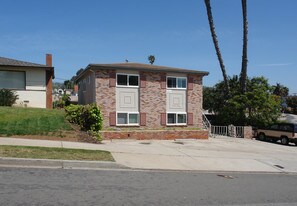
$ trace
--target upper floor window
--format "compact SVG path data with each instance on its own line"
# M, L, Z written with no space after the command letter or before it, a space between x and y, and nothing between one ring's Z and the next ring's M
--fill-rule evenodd
M26 88L25 72L23 71L0 71L0 89L4 88L5 89L16 89L25 90Z
M177 88L186 89L187 87L187 78L185 77L167 77L167 88Z
M128 86L135 87L139 86L139 75L125 74L117 74L117 85L120 86Z

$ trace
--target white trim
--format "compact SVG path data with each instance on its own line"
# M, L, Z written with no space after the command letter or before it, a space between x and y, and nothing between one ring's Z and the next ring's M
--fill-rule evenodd
M140 123L140 116L139 112L128 112L122 111L124 112L119 111L117 112L116 113L116 126L138 126L140 125L139 121ZM118 124L118 113L127 114L127 124ZM131 123L130 125L129 120L129 115L131 114L137 114L138 116L138 123Z
M166 76L166 88L172 90L170 89L175 90L185 90L187 89L187 85L188 81L187 77L177 76ZM183 79L187 80L186 81L186 86L185 88L173 87L168 87L168 78L176 78L176 87L178 84L178 78Z
M135 74L121 73L116 73L116 87L123 87L128 88L126 87L135 88L139 88L140 82L140 76L139 74ZM118 85L117 81L118 77L118 75L126 75L127 77L127 85ZM137 86L129 85L129 76L137 76L138 78L138 84Z
M187 125L187 116L188 116L187 112L167 112L166 115L166 125L170 126L179 125ZM177 122L178 120L177 115L180 114L185 114L186 116L186 122L184 123L179 123ZM176 123L168 123L168 114L175 114L176 117Z

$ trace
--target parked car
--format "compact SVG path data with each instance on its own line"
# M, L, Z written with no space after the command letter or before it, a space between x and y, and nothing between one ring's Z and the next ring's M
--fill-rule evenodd
M289 142L295 143L296 146L297 144L297 124L289 123L277 123L265 128L261 129L257 129L257 138L262 141L265 141L270 140L274 142L276 142L279 140L280 140L282 144L286 145L290 143Z

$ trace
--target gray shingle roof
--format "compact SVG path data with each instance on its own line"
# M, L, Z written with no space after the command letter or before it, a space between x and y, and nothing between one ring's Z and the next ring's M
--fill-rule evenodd
M50 67L46 65L33 63L29 62L21 61L13 59L6 58L2 57L0 57L0 66L12 66L29 67L47 67L51 68Z
M193 70L181 68L168 67L164 66L160 66L148 64L134 63L129 63L125 63L105 64L89 64L86 70L89 68L100 69L117 69L130 70L149 71L168 72L186 73L199 74L204 75L208 75L209 73L210 72L203 71Z

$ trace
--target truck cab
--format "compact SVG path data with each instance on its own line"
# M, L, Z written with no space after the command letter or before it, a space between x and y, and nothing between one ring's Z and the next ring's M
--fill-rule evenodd
M257 129L257 138L262 141L265 141L270 140L274 142L276 142L280 140L282 144L286 145L290 143L289 142L295 143L296 146L297 144L297 124L289 123L275 123L266 128L263 128Z

